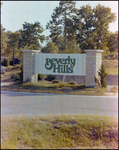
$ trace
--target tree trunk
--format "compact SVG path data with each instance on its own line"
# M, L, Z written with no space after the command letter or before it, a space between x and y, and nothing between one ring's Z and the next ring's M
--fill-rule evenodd
M13 51L13 67L14 65L14 49Z

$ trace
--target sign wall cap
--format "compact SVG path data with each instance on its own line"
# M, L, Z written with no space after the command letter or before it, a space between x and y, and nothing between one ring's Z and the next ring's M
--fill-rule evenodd
M22 52L36 52L37 53L42 51L39 50L22 50Z
M91 49L83 50L86 52L89 52L87 51L92 52L103 52L104 50Z

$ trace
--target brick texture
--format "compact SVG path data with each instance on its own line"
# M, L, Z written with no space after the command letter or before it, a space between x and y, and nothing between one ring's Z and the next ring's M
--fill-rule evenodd
M24 82L29 81L34 82L38 82L38 74L36 74L34 73L35 69L34 71L35 67L35 53L40 52L37 50L23 50L23 80Z

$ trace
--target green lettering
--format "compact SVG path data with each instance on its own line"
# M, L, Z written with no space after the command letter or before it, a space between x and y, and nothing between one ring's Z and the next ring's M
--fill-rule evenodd
M46 58L45 68L49 70L51 70L53 66L53 64L52 59Z
M59 74L60 72L60 66L59 64L57 68L56 66L57 65L53 65L53 72L56 72L56 70L57 69L59 70L57 71Z
M76 59L71 59L72 68L73 66L74 68L75 64Z

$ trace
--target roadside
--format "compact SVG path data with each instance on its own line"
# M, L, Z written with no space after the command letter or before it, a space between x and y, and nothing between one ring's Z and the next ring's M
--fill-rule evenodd
M14 91L29 92L42 93L46 93L63 94L81 95L107 95L105 96L112 95L118 95L118 77L116 69L117 71L118 69L117 62L115 63L116 62L110 64L110 61L104 61L105 63L105 67L112 67L113 71L115 68L115 73L112 73L115 75L109 75L107 78L107 88L105 89L98 88L98 89L89 88L85 88L84 85L69 85L65 82L58 83L56 84L52 84L52 82L43 80L41 80L37 83L23 83L14 81L13 77L17 75L20 71L20 65L12 66L5 67L5 71L6 70L4 74L1 74L1 90ZM111 68L110 69L111 71Z
M111 149L118 149L118 123L117 118L104 116L92 115L17 115L13 115L11 116L2 116L1 121L1 148L4 149L59 149Z

